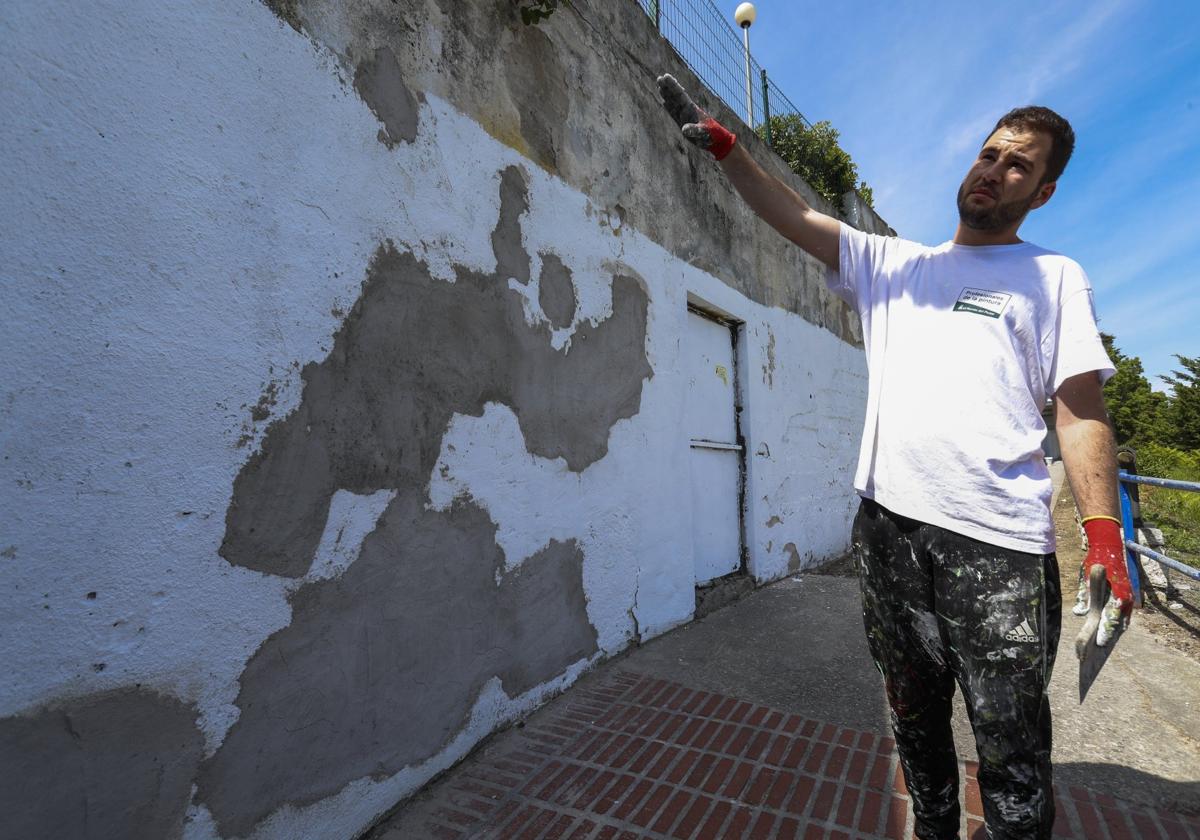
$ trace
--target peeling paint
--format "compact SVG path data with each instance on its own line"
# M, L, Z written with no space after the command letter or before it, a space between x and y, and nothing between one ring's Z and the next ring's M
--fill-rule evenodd
M612 316L598 324L585 323L575 332L571 350L553 350L547 325L531 327L525 321L521 296L502 282L503 275L486 276L459 266L454 284L434 279L424 264L386 244L377 251L361 296L338 332L329 358L303 369L304 393L297 411L269 427L262 445L236 478L221 554L229 563L287 577L300 577L308 571L336 489L362 493L424 486L437 458L441 436L454 413L478 415L488 400L512 405L532 453L564 459L577 472L605 455L612 423L638 413L643 382L652 376L645 349L648 296L641 281L625 274L612 277ZM513 214L512 205L527 200L502 191L501 221L493 241ZM519 226L505 245L511 257L521 247Z
M378 138L391 149L400 141L411 143L416 139L418 130L418 107L416 99L405 84L401 69L392 50L386 46L374 50L372 58L359 64L355 71L353 84L355 89L384 125Z
M492 523L483 509L463 501L444 511L428 511L419 489L397 495L363 544L359 558L338 578L306 584L293 594L293 623L270 638L247 664L237 702L242 711L222 746L200 773L199 800L208 806L223 833L244 834L278 807L320 801L361 776L381 779L439 753L467 722L471 708L487 680L498 675L508 696L515 696L557 676L569 665L596 652L596 632L588 621L582 581L583 556L574 542L555 542L507 573Z

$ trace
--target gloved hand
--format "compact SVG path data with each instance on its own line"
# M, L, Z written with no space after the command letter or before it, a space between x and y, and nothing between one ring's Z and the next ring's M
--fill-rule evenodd
M1127 625L1133 609L1133 594L1126 561L1126 555L1119 524L1106 516L1084 519L1083 527L1088 539L1089 548L1083 563L1084 576L1096 565L1103 565L1111 595L1104 609L1101 623L1097 633L1097 645L1105 646L1117 632L1119 626Z
M717 160L721 160L729 154L736 142L737 137L695 104L672 75L667 74L658 77L657 82L662 100L668 112L679 125L685 138L699 147L712 153Z

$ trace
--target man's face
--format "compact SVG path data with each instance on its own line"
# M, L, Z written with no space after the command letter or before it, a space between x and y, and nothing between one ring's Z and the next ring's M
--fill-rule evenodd
M1000 230L1020 222L1030 209L1042 206L1054 191L1054 184L1040 184L1053 143L1050 134L1002 126L985 141L977 159L962 182L957 198L960 219L965 226L980 231Z

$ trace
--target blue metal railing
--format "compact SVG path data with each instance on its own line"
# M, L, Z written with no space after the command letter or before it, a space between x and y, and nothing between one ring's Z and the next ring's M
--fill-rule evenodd
M1118 471L1121 513L1130 579L1133 587L1135 603L1141 603L1142 583L1139 572L1139 566L1135 555L1140 555L1158 562L1169 579L1170 569L1175 571L1200 582L1200 569L1193 568L1139 543L1131 537L1137 534L1134 524L1133 503L1128 484L1142 484L1161 488L1194 492L1200 492L1200 483L1138 475L1122 471Z

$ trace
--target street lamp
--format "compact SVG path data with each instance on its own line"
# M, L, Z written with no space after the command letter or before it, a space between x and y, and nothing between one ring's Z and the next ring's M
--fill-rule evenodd
M749 2L743 2L735 9L734 20L743 30L744 41L745 85L747 123L752 129L754 124L749 37L749 28L754 23L756 16L756 10L753 4Z

